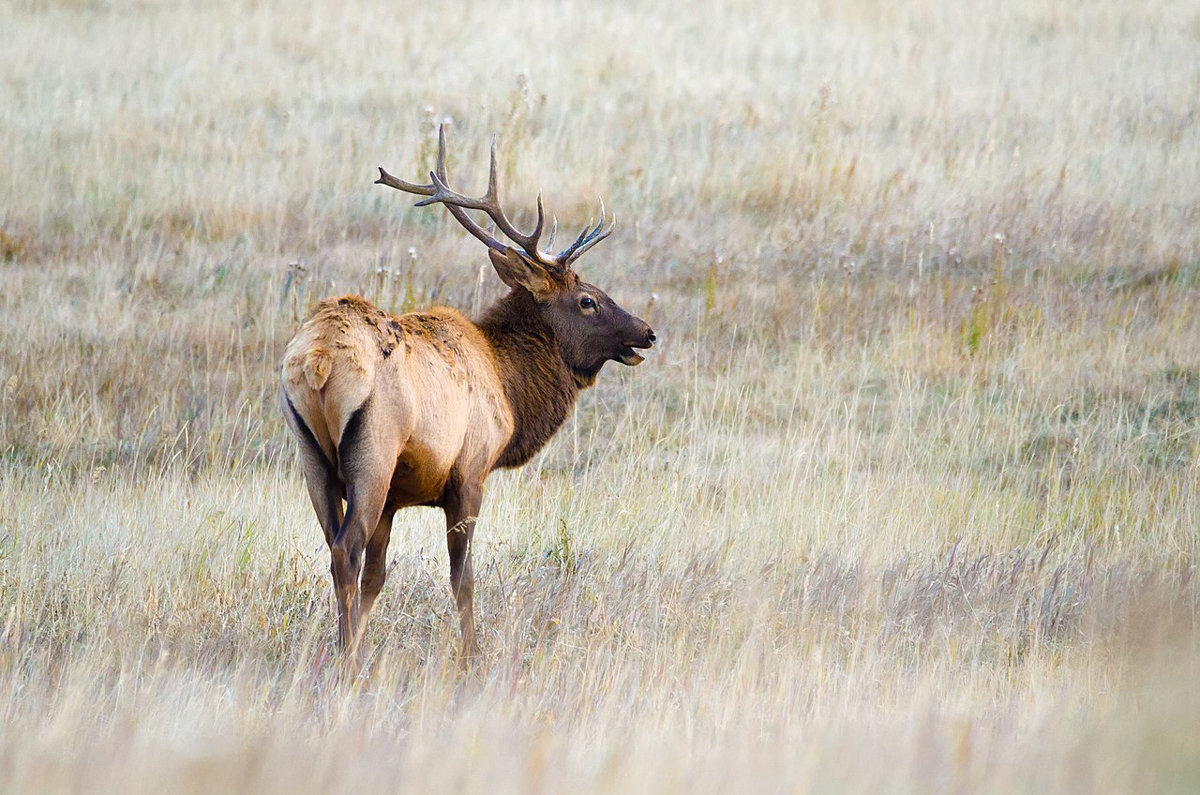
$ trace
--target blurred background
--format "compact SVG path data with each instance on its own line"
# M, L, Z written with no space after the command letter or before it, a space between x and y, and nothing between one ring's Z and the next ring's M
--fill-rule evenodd
M0 622L0 789L356 789L628 789L1104 790L1193 789L1200 782L1195 571L1200 477L1200 12L1193 3L937 2L366 2L11 0L0 7ZM276 403L281 349L316 299L352 291L395 313L439 303L474 312L501 293L482 250L446 213L373 183L377 166L413 181L432 168L438 124L447 124L452 185L469 193L485 188L488 141L498 133L505 206L528 225L539 189L565 237L595 216L599 194L619 219L616 233L578 263L582 274L652 323L662 342L636 371L610 366L548 449L526 468L491 481L476 552L488 669L466 690L452 660L456 637L438 516L420 509L398 519L392 576L375 616L373 666L353 693L332 686L327 558Z

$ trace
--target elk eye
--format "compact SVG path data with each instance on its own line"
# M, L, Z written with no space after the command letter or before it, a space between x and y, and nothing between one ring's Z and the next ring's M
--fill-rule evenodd
M589 296L583 296L580 301L581 308L587 310L595 308L596 305L594 299Z

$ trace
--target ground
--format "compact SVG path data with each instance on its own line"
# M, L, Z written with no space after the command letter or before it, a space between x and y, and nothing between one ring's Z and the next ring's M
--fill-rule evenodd
M1200 15L1194 3L713 2L669 9L656 3L336 3L17 0L0 6L0 784L2 791L674 792L1195 791L1200 785L1200 587L1196 580L1200 495ZM410 180L430 169L440 122L448 123L453 181L482 192L490 134L499 132L505 203L527 224L540 188L563 233L582 227L602 193L618 231L578 263L583 274L653 325L661 343L638 369L609 365L550 447L525 468L490 480L475 547L483 663L462 674L440 514L415 508L397 518L389 580L373 619L362 678L339 684L328 559L276 401L282 346L315 299L355 291L395 312L441 303L473 313L501 291L481 247L441 211L374 184L377 165Z

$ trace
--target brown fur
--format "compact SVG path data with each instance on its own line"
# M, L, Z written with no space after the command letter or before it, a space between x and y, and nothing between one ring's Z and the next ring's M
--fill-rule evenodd
M475 653L470 543L487 476L495 468L525 464L554 434L569 414L580 390L591 385L604 363L612 358L634 364L641 360L631 349L649 347L655 339L646 324L625 312L598 289L569 272L546 275L515 253L492 261L513 291L488 309L478 325L451 308L439 307L395 317L355 295L321 301L285 349L281 379L284 413L299 442L310 497L331 549L333 578L339 607L339 640L347 647L357 640L386 577L386 553L394 511L412 505L439 505L446 513L452 587L460 610L465 656Z
M548 442L568 416L581 389L591 383L581 383L572 373L558 352L553 331L541 321L533 297L525 291L515 291L489 309L480 322L481 330L492 346L505 395L512 412L513 430L497 461L499 467L515 467L525 463Z
M470 545L487 475L496 468L523 465L551 438L569 414L580 390L591 385L604 363L612 359L635 365L642 360L632 349L650 347L655 338L647 325L618 307L602 290L582 282L569 268L552 272L509 248L503 256L491 251L493 267L513 291L490 308L477 325L453 309L441 307L394 317L355 295L321 301L286 348L281 377L284 413L299 442L309 494L330 548L341 644L351 647L360 636L386 576L386 554L394 511L413 505L437 505L445 511L452 588L459 608L465 658L476 651Z

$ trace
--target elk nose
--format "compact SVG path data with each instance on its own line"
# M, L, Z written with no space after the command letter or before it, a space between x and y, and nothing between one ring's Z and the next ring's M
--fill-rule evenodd
M648 328L647 333L647 339L649 343L653 344L656 340L656 336L652 330Z

